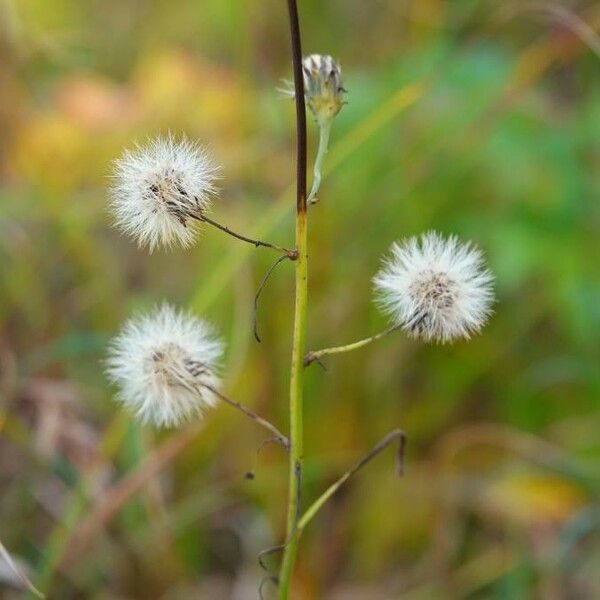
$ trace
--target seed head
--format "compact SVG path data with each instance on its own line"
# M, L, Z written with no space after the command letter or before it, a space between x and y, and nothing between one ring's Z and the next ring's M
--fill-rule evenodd
M219 380L215 372L216 364L222 353L222 343L212 334L212 328L205 322L189 314L178 311L165 304L148 315L131 319L111 344L107 365L107 373L110 379L119 386L118 400L144 423L152 423L158 427L173 427L200 415L216 403L215 394L205 386L219 387Z
M319 122L331 120L338 114L344 103L344 88L342 82L341 68L331 56L327 55L312 54L304 59L302 64L303 68L306 103Z
M345 90L342 83L341 68L331 56L314 54L303 59L302 65L306 103L321 125L334 119L345 103L344 98ZM295 98L295 90L292 82L284 79L283 86L277 90L286 97Z
M455 235L446 239L434 232L429 232L418 238L414 237L391 246L391 256L385 259L384 266L374 278L374 286L378 302L384 311L390 315L395 324L402 326L411 337L420 338L426 341L449 342L461 337L468 338L481 329L488 319L494 299L492 273L485 267L482 252L470 243L461 244Z
M176 243L186 247L193 243L197 234L197 219L209 209L211 196L216 192L215 184L218 168L207 150L185 138L178 141L170 135L152 140L142 146L136 146L133 151L126 150L120 159L116 161L114 171L115 181L110 191L110 204L115 216L116 226L137 240L139 245L149 247L150 251L160 245L169 247Z

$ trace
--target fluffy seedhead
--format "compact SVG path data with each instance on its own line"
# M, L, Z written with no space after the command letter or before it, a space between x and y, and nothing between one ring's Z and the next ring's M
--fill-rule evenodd
M203 321L185 312L177 311L165 304L148 315L131 319L112 343L107 364L107 372L112 381L119 386L118 400L144 423L152 423L159 427L173 427L200 415L207 409L214 405L217 399L211 389L220 386L215 369L222 352L222 344L214 335L210 326Z
M159 137L131 151L127 150L114 164L114 183L111 188L110 206L115 216L116 226L137 240L139 245L148 247L151 251L159 245L169 247L175 244L187 247L195 241L198 229L198 220L209 209L211 198L216 191L215 182L218 170L215 162L206 149L184 138L177 140L172 135Z
M392 317L394 323L404 328L411 337L420 338L426 341L449 342L461 337L466 338L479 331L488 320L494 299L492 273L485 267L482 252L470 243L462 244L454 235L446 239L434 232L429 232L419 238L415 237L392 245L390 256L385 259L383 267L373 279L377 300L384 311Z

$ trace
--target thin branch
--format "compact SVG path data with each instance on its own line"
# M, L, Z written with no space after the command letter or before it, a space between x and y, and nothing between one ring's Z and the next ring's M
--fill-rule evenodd
M221 400L241 412L259 425L270 431L281 445L287 450L291 447L288 438L283 434L272 424L235 400L232 400L214 387L203 383L202 386L208 389L213 393Z
M394 332L401 328L402 325L395 325L379 333L350 344L313 351L308 352L305 356L304 361L304 367L309 366L312 362L316 361L320 362L321 357L328 355L348 352L354 350L361 348Z
M277 589L279 581L277 577L272 575L265 575L261 580L259 584L258 592L259 596L259 600L265 600L263 593L263 589L267 583L272 583Z
M282 552L285 548L285 544L280 544L266 549L259 552L258 557L258 562L262 569L272 576L272 573L265 561L266 557Z
M322 176L321 172L325 155L327 154L329 142L332 120L326 120L323 122L319 121L319 140L318 149L313 168L313 183L307 201L308 204L315 204L318 200L318 194L321 182Z
M245 474L246 479L253 480L256 476L255 474L257 470L259 456L265 447L270 444L279 444L281 443L279 438L274 436L267 439L263 440L256 450L255 454L254 463L252 469Z
M279 581L277 574L273 572L265 562L265 558L274 554L285 551L285 545L277 545L261 551L258 555L258 562L261 568L265 571L266 575L261 580L259 587L259 596L260 600L264 600L263 593L263 588L266 583L273 583L275 587L278 587Z
M404 459L406 440L405 433L399 429L395 429L389 433L379 442L349 470L345 473L334 483L307 509L298 522L298 528L301 532L324 505L342 486L349 478L365 466L387 447L398 439L397 466L397 472L398 476L402 476L404 471Z
M254 300L253 321L253 330L254 336L257 342L261 342L258 332L257 314L258 310L258 304L260 296L269 278L278 265L282 262L289 257L284 255L277 259L277 260L267 271L258 287Z
M263 247L272 249L283 254L287 258L291 260L296 260L298 255L297 250L292 250L272 243L254 239L235 232L228 227L219 223L203 214L197 215L189 214L190 217L201 222L204 222L218 229L239 240L252 244L256 247Z

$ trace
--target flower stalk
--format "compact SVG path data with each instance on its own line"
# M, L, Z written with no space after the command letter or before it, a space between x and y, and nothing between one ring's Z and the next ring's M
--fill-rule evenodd
M313 169L313 181L307 201L309 205L318 202L317 196L322 177L321 172L324 159L327 153L331 128L333 121L345 103L344 98L345 90L342 83L341 68L330 55L313 54L303 60L304 85L307 105L315 117L319 127L319 143Z
M258 247L263 247L271 249L284 255L291 260L296 260L298 252L272 243L254 239L241 234L234 231L228 227L219 223L203 214L191 215L195 220L206 223L235 238Z
M332 496L355 474L365 466L387 447L398 440L397 467L397 475L402 477L404 469L404 457L406 441L405 433L399 429L394 429L383 438L349 470L347 471L323 493L320 497L316 499L304 513L298 523L298 535L301 535L302 531Z
M318 193L322 178L322 174L321 172L324 159L327 153L328 149L332 120L326 120L319 124L319 142L318 149L313 168L313 181L309 195L307 200L308 204L315 204L318 200Z
M323 356L348 352L361 348L390 334L396 331L402 327L402 325L395 325L379 333L352 343L335 347L325 348L320 350L308 352L304 358L304 367L308 366L313 362L320 361Z
M230 398L224 394L215 387L204 383L203 386L210 390L212 393L225 403L239 411L256 423L269 431L274 436L271 441L277 441L281 446L287 450L291 447L288 438L274 425L262 417L261 417L240 403Z
M288 600L289 593L298 547L298 536L297 525L301 510L303 458L303 385L304 371L303 358L305 351L307 312L307 287L308 265L307 229L306 172L307 151L306 136L306 118L302 60L301 40L296 0L287 0L290 28L295 93L297 150L296 155L297 166L296 187L296 245L298 256L295 262L295 302L293 342L291 363L289 404L290 420L289 485L288 495L286 543L279 576L279 600Z

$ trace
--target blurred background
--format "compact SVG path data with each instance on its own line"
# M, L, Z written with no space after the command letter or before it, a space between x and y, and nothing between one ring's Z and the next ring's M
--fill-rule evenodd
M327 360L328 372L311 366L306 383L306 499L312 499L389 430L400 425L409 437L405 478L395 478L391 448L352 480L317 517L303 539L296 581L297 599L365 600L463 598L600 598L600 274L598 269L600 132L600 4L591 0L524 2L520 0L300 0L305 53L330 53L341 62L349 101L336 120L319 205L311 211L309 348L348 342L381 330L387 324L371 301L371 278L392 241L430 229L456 233L481 245L497 278L498 303L489 327L469 343L427 347L397 334L365 349ZM128 146L161 132L183 133L211 146L223 166L222 194L212 214L235 229L286 245L293 244L294 108L275 91L291 70L284 0L0 0L0 540L23 572L51 598L256 599L262 571L256 555L284 538L287 467L286 456L273 445L256 454L264 433L223 405L197 426L167 433L140 427L121 412L102 373L106 344L130 314L168 298L214 322L228 343L224 374L227 393L286 428L293 289L292 265L281 265L263 294L258 315L263 342L257 345L251 334L253 295L273 256L208 229L193 250L146 254L112 228L106 200L112 161ZM12 570L0 558L0 598L25 596ZM313 156L316 127L309 118L310 151Z

